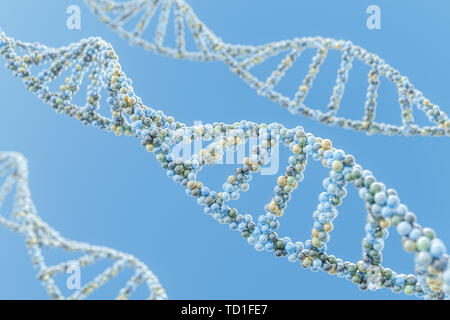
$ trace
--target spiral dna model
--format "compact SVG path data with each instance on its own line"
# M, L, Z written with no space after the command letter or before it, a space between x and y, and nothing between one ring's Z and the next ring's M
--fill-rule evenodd
M37 211L32 201L28 184L28 172L26 160L21 154L14 152L0 152L0 178L4 178L0 188L0 209L9 193L15 188L15 192L13 208L10 218L0 215L0 224L13 231L23 235L33 263L38 273L37 278L41 280L50 297L54 299L64 299L61 291L54 280L55 276L67 272L72 266L83 267L91 265L101 260L109 260L115 263L101 273L93 280L87 283L73 293L68 299L78 299L88 297L92 292L105 284L126 268L131 268L134 272L133 276L119 292L117 299L127 299L139 285L146 284L150 292L149 299L167 299L166 294L157 277L138 259L131 255L105 247L91 245L66 239L61 236L38 216ZM42 248L59 249L71 252L78 252L83 255L75 260L71 260L55 265L50 266L46 265Z
M202 61L222 61L235 73L259 94L286 108L293 114L300 114L326 124L370 133L407 135L450 136L450 120L438 105L434 104L412 85L408 79L378 56L348 41L317 37L298 38L269 43L257 46L229 44L223 41L210 30L195 14L185 0L129 0L125 1L105 0L85 0L94 13L113 30L132 44L140 46L147 50L175 58ZM348 119L337 115L353 63L355 59L370 67L363 120ZM305 106L305 100L330 50L340 51L341 61L326 112ZM379 84L383 77L397 86L402 126L375 122ZM276 86L300 57L308 48L316 51L307 74L302 81L294 97L288 97L275 90ZM283 59L267 79L261 80L251 72L252 68L266 62L270 57L285 55ZM174 16L173 21L176 39L176 43L173 48L164 44L171 12ZM147 41L143 36L151 20L159 11L159 17L153 40ZM413 115L414 107L425 113L430 122L429 126L421 126L415 123ZM195 48L191 50L186 49L187 28L195 42Z
M77 119L83 123L117 135L123 134L139 139L140 145L153 154L171 179L185 189L188 196L195 198L206 214L237 232L256 250L272 252L277 257L285 257L290 261L312 271L323 271L351 281L362 290L388 288L397 293L413 294L429 299L447 299L450 293L450 262L444 243L438 239L433 229L421 227L415 215L402 203L396 191L377 181L373 173L357 164L354 157L335 147L329 139L317 137L300 127L287 128L278 123L259 124L244 120L229 124L219 122L189 126L145 104L135 92L131 80L126 75L112 46L99 38L90 38L59 48L50 48L38 43L27 43L10 38L0 31L0 55L6 62L6 68L23 81L26 88L58 113ZM8 154L3 162L13 163L16 169L12 177L18 182L17 208L12 220L0 220L11 229L25 234L38 267L40 280L44 281L53 299L61 297L53 286L50 275L65 268L65 264L57 267L46 267L39 253L39 247L45 244L57 247L84 251L91 259L107 257L117 260L120 265L127 264L140 272L131 282L147 281L154 298L166 297L157 280L142 263L126 255L114 251L68 241L60 237L40 220L32 207L26 183L26 170L23 158L15 154ZM307 165L312 160L320 162L326 169L322 192L318 195L319 204L313 214L312 235L302 242L277 233L283 215L296 189L302 182ZM334 220L338 215L338 207L346 196L349 185L353 185L364 202L367 212L365 236L362 242L362 259L355 262L345 261L326 252ZM253 175L261 172L269 162L274 151L279 146L286 146L292 153L286 160L285 172L276 179L273 198L265 205L263 213L256 216L239 212L231 203L239 198L240 192L247 191ZM229 175L220 190L213 190L199 180L201 168L219 163L226 152L236 152L239 146L248 145L253 138L260 142L252 146L250 155L244 159L242 165ZM415 274L400 274L382 265L384 242L393 226L401 236L404 249L414 254ZM188 157L177 156L174 151L181 145L194 143L200 140L208 144ZM85 105L77 105L72 101L84 80L89 81ZM52 91L49 86L65 71L70 72L58 89ZM100 111L102 93L107 96L106 102L111 112L103 115ZM74 297L81 297L97 285L88 286ZM96 283L102 282L114 271L110 271ZM130 290L128 285L122 294L126 296Z

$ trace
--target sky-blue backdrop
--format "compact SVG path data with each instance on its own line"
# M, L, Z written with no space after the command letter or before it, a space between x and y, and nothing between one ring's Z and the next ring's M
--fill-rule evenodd
M68 238L111 247L136 255L160 278L171 299L317 299L397 299L406 297L386 290L375 292L361 292L351 283L323 272L313 273L270 254L257 252L236 233L203 214L202 209L166 176L153 156L145 151L136 139L114 136L55 113L24 88L22 83L3 67L0 71L0 149L21 151L29 159L30 185L35 203L42 218ZM301 117L294 117L277 105L258 95L220 63L199 63L180 61L146 52L138 47L131 47L99 21L80 0L0 1L0 25L9 36L26 41L37 41L56 48L88 36L99 36L112 43L128 76L133 79L136 91L148 105L157 106L180 121L191 124L196 120L233 122L243 119L259 122L277 121L289 127L301 125L318 136L331 138L336 146L355 156L358 162L389 186L397 189L403 202L417 214L422 225L433 227L446 243L450 244L449 166L450 146L448 138L370 136L323 125ZM448 62L450 19L450 3L446 1L236 1L190 0L191 4L199 17L220 37L230 43L261 44L269 41L316 35L347 39L379 55L409 78L429 98L450 114L450 66ZM2 228L0 232L0 298L48 298L37 280L21 237ZM310 235L311 219L326 171L317 163L311 163L305 173L305 178L282 219L281 233L303 241ZM360 258L360 242L364 234L365 206L351 187L332 232L329 253L354 261ZM244 212L259 214L272 194L275 176L255 177L249 192L242 195L237 207ZM367 67L352 70L341 114L362 117ZM333 85L338 58L331 55L308 100L308 105L325 107ZM404 273L413 272L413 257L403 252L398 235L393 231L386 243L384 264ZM400 123L400 112L394 87L385 83L381 87L378 116L386 122ZM303 76L310 52L280 85L281 91L292 94ZM218 166L206 169L202 176L208 184L219 187L234 167ZM381 8L382 30L366 29L366 7L377 3ZM81 30L67 30L66 25L66 7L77 3L81 8ZM92 297L113 298L124 281L123 277ZM96 267L81 274L84 281L91 277ZM50 262L56 262L58 255L50 254ZM257 71L267 75L270 68ZM268 64L274 66L279 62L275 59Z

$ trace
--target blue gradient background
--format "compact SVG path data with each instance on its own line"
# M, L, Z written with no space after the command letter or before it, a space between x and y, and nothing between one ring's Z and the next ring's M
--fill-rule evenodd
M75 120L56 114L25 89L22 83L3 67L0 71L0 150L18 150L28 157L33 198L42 218L67 238L107 246L133 254L145 262L159 278L172 299L404 299L406 295L396 295L385 289L375 292L361 292L351 283L323 272L313 273L266 252L258 253L237 234L205 215L194 199L185 196L184 190L167 178L152 154L147 153L136 139L116 136L81 124ZM88 36L99 36L112 43L128 76L133 79L136 92L146 104L160 108L180 121L191 124L196 120L233 122L243 119L259 122L277 121L289 127L300 125L317 136L331 138L335 146L353 154L363 167L372 171L379 180L398 190L403 203L418 215L420 224L434 228L445 243L450 244L449 166L450 142L448 138L370 136L323 125L302 117L294 117L277 105L257 94L219 62L207 63L179 61L147 52L138 47L131 47L99 21L80 0L0 1L0 26L9 36L26 41L38 41L49 46L59 47ZM409 78L414 85L449 114L450 110L450 73L448 32L450 28L450 3L446 1L236 1L189 0L197 15L219 36L231 43L256 44L295 37L319 35L350 40L379 55ZM0 227L0 299L46 298L46 293L37 280L21 236ZM310 234L313 212L326 170L312 160L305 171L305 177L281 221L280 234L304 241ZM342 258L357 261L361 255L360 241L364 235L365 213L364 204L351 186L337 218L328 251ZM368 68L355 63L339 114L362 118ZM259 214L271 196L276 176L257 176L236 205L242 212ZM307 101L309 106L326 107L339 61L332 54L324 66ZM413 257L402 250L399 237L393 229L386 243L384 264L402 273L413 273ZM400 113L394 86L383 83L380 90L377 120L400 124ZM292 94L299 84L309 63L310 52L280 85L280 92ZM219 188L234 166L218 166L205 169L200 177L209 185ZM366 9L371 3L381 6L382 30L366 29ZM81 8L81 30L67 30L66 25L66 7L77 3ZM114 298L127 277L123 276L92 296L101 299ZM82 272L82 281L88 281L101 265ZM49 253L49 261L57 262L63 255ZM271 72L268 66L257 71L262 75ZM415 112L419 124L426 117ZM269 63L273 68L280 61L275 59ZM65 274L58 281L64 286ZM136 297L144 297L141 289ZM282 158L281 168L287 164Z

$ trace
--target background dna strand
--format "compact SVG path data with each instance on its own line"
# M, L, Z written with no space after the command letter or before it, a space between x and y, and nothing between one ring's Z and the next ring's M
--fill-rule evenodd
M260 124L244 121L231 124L216 123L189 127L160 111L146 106L134 91L131 80L125 74L111 45L98 38L90 38L59 49L14 40L0 32L0 54L6 61L6 67L24 82L26 88L56 111L77 119L84 123L119 135L123 133L140 139L141 145L154 154L169 177L186 189L186 194L197 199L198 204L204 207L205 214L239 232L256 250L273 252L276 257L287 257L290 262L299 262L302 267L315 271L321 270L354 282L362 290L375 290L385 287L397 293L415 294L430 299L447 299L450 292L450 265L445 246L432 229L423 227L417 222L416 217L400 200L396 191L377 181L373 174L356 163L354 157L332 146L331 141L306 133L302 127L289 129L278 123ZM318 196L319 204L313 214L313 226L310 238L303 242L280 236L276 231L280 225L280 219L293 195L294 190L300 185L309 159L319 161L328 171L328 175L323 181L324 191ZM339 206L347 193L346 187L352 183L365 203L367 214L366 235L362 242L362 259L355 263L343 260L327 253L327 246ZM285 145L291 152L284 174L277 178L273 198L264 207L264 213L255 218L249 214L243 214L229 204L233 200L237 200L241 191L247 191L253 174L259 172L268 161L273 151L279 145ZM198 180L198 173L206 165L214 165L220 161L226 151L235 151L239 145L247 144L254 137L262 142L252 149L252 154L226 180L221 191L213 191ZM402 239L403 246L406 251L415 253L415 275L399 274L382 265L382 251L391 226L395 226ZM208 145L187 159L176 157L173 152L176 147L184 143L189 144L199 140L210 141ZM88 91L85 106L79 106L73 103L72 99L87 74L89 79ZM71 74L56 91L50 90L49 85L65 70L71 70ZM111 112L110 116L100 114L100 102L102 90L106 91ZM34 65L44 67L36 76L33 72Z
M82 286L67 299L83 299L88 297L92 292L105 284L125 269L130 268L135 272L118 294L117 299L128 299L138 286L146 284L150 292L149 299L167 299L167 296L157 277L151 272L145 264L133 256L110 248L69 240L62 237L38 216L37 211L33 203L28 185L28 172L26 160L21 154L14 152L0 152L0 178L4 177L3 182L0 186L0 209L8 195L15 188L13 209L10 219L0 214L0 223L9 229L23 235L33 264L37 270L37 277L43 285L52 299L65 299L54 279L57 275L66 273L73 266L84 267L94 264L102 260L110 260L115 263L101 273L91 281ZM51 249L60 249L70 252L79 252L84 254L75 260L69 260L56 265L47 266L42 248Z
M94 13L113 30L132 44L140 46L147 50L179 59L187 59L201 61L222 61L235 73L259 94L286 108L293 114L300 114L326 124L365 132L369 134L377 133L384 134L446 136L450 136L450 120L438 105L431 103L408 79L378 56L348 41L317 37L298 38L269 43L257 46L228 44L217 37L195 14L190 6L183 0L128 0L123 2L111 0L85 0ZM370 67L363 120L355 120L337 116L338 111L345 91L345 86L349 79L349 73L356 59ZM329 52L335 50L341 52L341 62L326 112L305 106L305 100ZM386 123L380 123L375 120L378 90L382 78L386 79L397 87L402 122L402 126ZM287 97L276 90L276 86L307 49L316 50L307 74L293 97ZM262 81L251 72L252 68L265 62L271 57L285 54L284 58L268 78ZM173 20L176 39L175 47L166 46L164 42L171 12L175 15ZM146 40L143 36L152 18L157 15L159 6L159 16L154 39ZM429 127L416 124L413 116L414 107L425 113L430 123ZM196 48L192 50L186 49L187 28L195 42ZM138 17L137 23L131 22L134 17Z

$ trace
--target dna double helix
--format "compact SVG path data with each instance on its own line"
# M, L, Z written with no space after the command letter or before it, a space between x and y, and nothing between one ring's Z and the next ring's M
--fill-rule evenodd
M13 208L9 218L0 214L0 223L7 228L24 236L26 245L33 264L37 271L37 277L42 283L51 298L56 299L66 299L54 279L58 275L67 273L75 266L79 268L89 266L103 260L112 261L112 266L107 268L92 280L75 291L68 299L84 299L126 269L130 269L135 272L118 294L117 299L128 299L140 285L146 285L150 293L149 299L167 299L166 294L158 279L148 268L145 264L133 256L110 248L69 240L63 237L40 218L34 205L28 185L28 170L26 160L19 152L0 152L0 178L4 179L0 187L0 210L8 196L15 188ZM43 251L43 249L57 249L69 252L76 252L82 254L79 258L70 260L54 265L47 265Z
M237 232L258 251L267 251L313 271L321 270L353 282L362 290L388 288L397 293L413 294L429 299L444 299L450 296L450 265L445 246L432 229L422 227L414 214L400 200L397 192L376 179L373 173L357 164L354 157L333 146L330 140L317 137L300 127L287 128L278 123L259 124L244 120L230 124L219 122L189 126L145 104L135 92L131 80L126 75L112 46L99 38L91 38L60 48L50 48L38 43L27 43L10 38L0 31L0 56L6 60L6 68L23 81L26 88L58 113L77 119L83 123L119 135L123 134L139 139L141 145L153 154L171 179L185 188L187 195L195 198L206 214ZM311 159L319 162L328 170L323 182L323 191L318 196L319 203L313 214L312 235L302 242L278 234L277 230L289 202L302 182L307 165ZM353 183L367 210L365 236L362 241L362 258L357 262L346 261L326 252L334 220L338 215L338 207L347 194L347 189ZM273 198L264 206L264 212L256 216L240 213L230 202L239 199L240 193L248 190L253 175L261 172L279 145L291 150L284 173L276 179ZM226 152L236 152L240 145L248 145L253 138L260 142L252 146L250 155L244 159L242 165L229 175L220 190L213 190L199 180L199 172L207 165L212 166L221 162ZM404 249L414 254L415 274L400 274L382 265L384 244L393 225L401 236ZM175 149L184 144L191 144L204 140L208 145L187 157L176 156ZM78 105L72 101L86 77L89 81L85 105ZM64 72L71 73L57 90L51 90L50 86ZM110 114L102 114L99 109L102 93L107 95L106 103L110 106Z
M193 10L185 0L129 0L125 1L105 0L85 0L94 13L113 30L132 44L153 52L180 59L187 59L199 61L222 61L237 75L259 94L286 108L293 114L299 114L316 120L322 123L359 131L364 131L368 134L411 135L450 136L450 120L438 105L434 104L405 77L378 56L348 41L319 37L309 37L278 41L256 46L226 43L213 33L196 15ZM363 117L361 121L337 116L353 64L358 61L370 68ZM342 58L337 73L336 82L332 90L326 112L305 105L305 100L321 67L330 51L338 51ZM375 118L376 114L378 90L382 77L397 87L402 125L376 122ZM301 57L306 50L315 50L309 69L293 97L285 96L276 89L279 82ZM262 64L270 58L280 55L284 57L267 79L262 80L252 73L252 68ZM176 42L172 47L163 43L168 37L167 30L172 11ZM159 16L153 40L146 40L144 35L152 19L159 11ZM415 107L426 115L431 125L421 126L416 123L413 115ZM195 48L188 50L186 46L188 31L194 40Z

